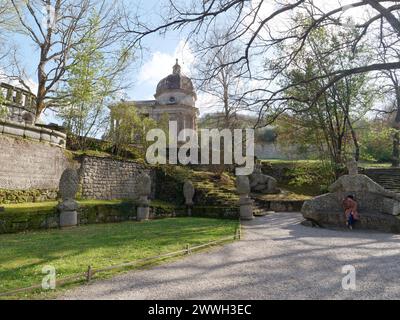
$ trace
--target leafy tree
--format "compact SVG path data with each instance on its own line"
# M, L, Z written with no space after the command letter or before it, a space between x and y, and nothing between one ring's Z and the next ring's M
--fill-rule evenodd
M68 79L64 87L59 93L61 107L58 113L58 117L62 119L68 130L79 138L81 149L85 149L85 143L87 136L96 137L101 133L105 133L109 120L107 109L107 103L109 103L111 97L121 89L120 80L129 61L130 56L124 51L119 55L111 59L101 50L101 39L99 36L101 25L100 20L100 16L94 11L89 21L90 29L85 37L72 53L72 59L75 63L68 67L66 71Z
M115 124L109 135L110 135L109 139L114 143L114 154L121 156L126 156L126 151L134 148L141 158L144 159L147 149L153 143L146 140L147 134L151 129L160 129L165 131L163 132L168 132L169 118L167 114L163 114L161 118L157 121L147 116L140 114L134 106L121 103L122 104L112 106L111 116Z
M33 56L32 61L38 61L36 70L37 76L36 109L36 118L40 117L41 113L48 108L54 109L60 107L60 99L59 90L62 84L68 80L67 76L76 63L73 57L80 57L73 52L79 51L88 34L91 30L92 25L91 20L94 7L97 13L99 26L96 37L99 48L108 55L112 55L119 51L124 41L124 33L120 26L120 21L123 17L123 8L124 2L120 1L100 0L102 1L88 0L10 0L10 4L17 18L21 35L25 37L27 46L32 45L38 55L36 60ZM24 82L22 67L18 66L18 73L14 76L30 91L29 85Z
M368 85L368 78L364 75L355 75L346 77L336 82L326 90L322 90L330 79L321 78L317 81L308 81L317 78L324 73L329 73L332 68L338 65L345 69L355 59L361 59L368 56L368 51L360 49L354 53L346 49L334 49L340 46L339 40L351 36L351 32L338 32L333 28L321 28L312 32L302 50L297 56L294 62L294 67L284 72L282 83L284 87L291 87L287 92L292 97L287 106L287 113L293 116L286 119L293 120L296 138L303 144L314 145L319 149L321 155L328 154L333 164L339 166L345 162L347 153L353 153L358 160L360 153L360 148L354 124L371 108L373 100ZM315 102L309 102L308 97L319 94L317 93L322 92L319 99ZM284 52L293 49L281 47ZM303 85L291 85L301 83Z
M375 120L374 121L370 121L363 125L363 129L359 130L361 148L362 152L362 160L367 161L376 161L382 163L391 162L392 158L393 139L393 135L397 130L388 126L387 121Z

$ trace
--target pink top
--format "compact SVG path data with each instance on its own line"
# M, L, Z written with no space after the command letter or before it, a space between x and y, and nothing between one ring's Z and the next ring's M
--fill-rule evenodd
M345 210L346 219L347 218L349 218L350 214L353 214L353 216L355 220L359 220L360 218L358 211L358 206L357 202L349 198L346 198L343 202L343 206Z

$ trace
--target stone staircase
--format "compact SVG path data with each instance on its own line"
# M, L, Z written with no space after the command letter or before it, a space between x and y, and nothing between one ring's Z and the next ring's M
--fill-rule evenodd
M360 172L366 175L386 189L400 194L400 168L373 168L371 169L365 169Z
M195 172L191 179L195 187L196 191L196 199L197 203L208 206L235 207L238 205L239 198L236 194L236 190L234 180L230 177L225 177L225 179L221 180L217 178L213 174L206 172Z

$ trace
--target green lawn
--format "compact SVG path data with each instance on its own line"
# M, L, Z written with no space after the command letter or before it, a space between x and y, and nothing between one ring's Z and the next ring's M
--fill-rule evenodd
M177 218L151 221L142 223L132 222L115 224L91 225L65 230L54 230L5 235L0 235L0 293L18 288L39 284L43 276L40 272L45 265L55 266L59 278L86 271L89 265L98 268L114 265L160 254L183 249L186 244L197 244L204 243L234 234L238 225L238 221L200 218Z

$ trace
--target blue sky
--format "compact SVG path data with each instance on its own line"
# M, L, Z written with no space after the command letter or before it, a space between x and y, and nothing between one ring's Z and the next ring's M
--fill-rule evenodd
M131 88L127 89L125 93L129 99L136 100L143 100L152 99L155 92L158 81L170 74L176 58L178 58L183 69L183 72L190 75L190 66L193 62L193 57L188 47L184 45L185 35L178 32L170 32L164 36L157 34L152 35L145 39L144 46L148 49L141 53L137 52L137 58L133 67L129 69L128 80L133 84ZM13 34L10 39L19 49L19 60L24 62L24 68L28 79L34 84L36 81L36 70L39 57L32 43L24 35ZM158 21L159 7L160 2L156 0L136 0L132 1L126 0L130 9L135 10L139 9L142 15L154 22ZM50 112L46 112L43 120L46 122L55 122L55 119Z
M125 94L129 100L144 100L153 99L157 84L160 80L172 72L172 67L175 62L175 58L179 59L183 71L186 75L191 76L191 67L194 61L194 57L189 48L185 43L186 35L179 32L174 32L170 31L164 36L157 34L150 36L145 39L144 44L147 49L136 61L133 68L129 68L127 79L134 85L126 90ZM34 84L36 77L36 71L38 60L38 53L28 41L27 43L27 38L17 34L13 34L9 39L19 47L20 56L20 60L25 62L27 76ZM162 3L168 3L158 0L115 0L118 1L126 1L130 10L137 12L148 21L152 21L153 25L157 23L163 10ZM198 100L197 105L203 115L206 112L215 111L215 102L210 96L198 92ZM265 1L261 15L269 15L272 11L274 7L270 2ZM55 121L54 117L47 113L47 117L43 119L46 122ZM331 2L326 0L318 0L322 5ZM252 2L257 3L263 0L251 0ZM351 11L353 15L357 11ZM278 28L280 25L278 20ZM345 2L349 0L342 0Z

